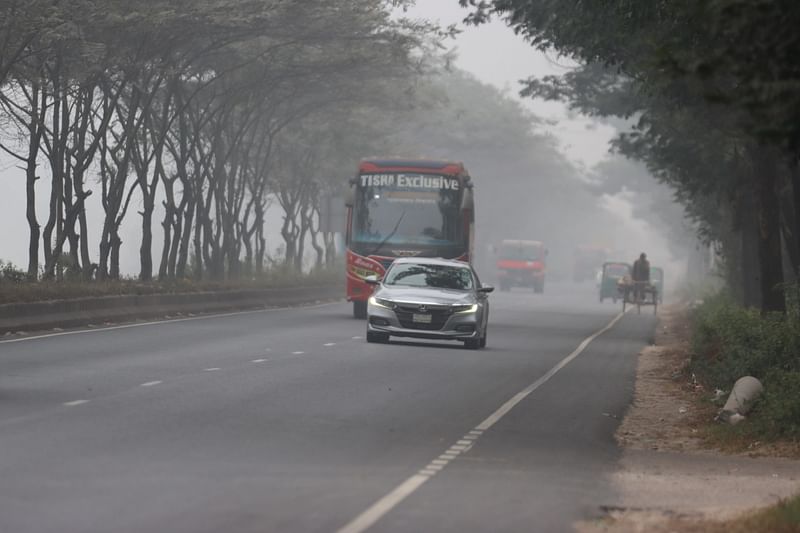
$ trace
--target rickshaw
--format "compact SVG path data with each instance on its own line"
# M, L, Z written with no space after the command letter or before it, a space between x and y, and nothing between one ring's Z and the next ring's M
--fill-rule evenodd
M623 302L623 313L626 312L628 305L636 305L638 313L641 313L642 306L652 306L654 314L657 314L659 299L659 295L658 290L655 285L647 281L633 281L630 277L626 277L620 280L618 284L618 290Z
M664 285L664 272L662 268L658 267L651 267L650 272L650 276L651 284L656 288L658 296L659 303L663 303Z
M621 262L607 262L603 264L599 292L599 299L601 303L607 298L610 298L615 304L620 297L618 289L618 281L631 275L631 265Z

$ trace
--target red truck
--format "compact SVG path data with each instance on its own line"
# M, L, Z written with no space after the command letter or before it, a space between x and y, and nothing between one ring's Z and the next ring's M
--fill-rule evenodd
M497 259L496 263L498 283L501 291L507 291L516 286L532 287L536 293L543 293L544 289L547 251L542 242L525 240L503 240L497 251Z

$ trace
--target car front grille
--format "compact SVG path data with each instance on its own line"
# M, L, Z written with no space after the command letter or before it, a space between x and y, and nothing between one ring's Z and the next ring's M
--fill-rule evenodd
M447 321L451 314L449 309L439 308L428 308L424 311L421 311L418 306L396 306L395 311L396 315L402 327L407 329L411 329L431 331L438 331L442 329ZM427 323L413 322L413 314L424 314L431 315L431 322Z

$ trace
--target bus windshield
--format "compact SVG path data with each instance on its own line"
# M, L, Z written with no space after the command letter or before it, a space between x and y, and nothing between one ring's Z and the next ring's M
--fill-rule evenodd
M461 233L460 215L460 190L443 189L420 189L390 185L362 185L357 188L353 225L353 240L360 243L387 244L450 245L460 243Z

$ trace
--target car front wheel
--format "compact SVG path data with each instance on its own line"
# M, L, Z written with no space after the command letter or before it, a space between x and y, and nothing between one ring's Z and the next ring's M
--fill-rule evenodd
M472 350L476 350L480 348L480 339L475 338L477 339L468 339L464 341L464 344L465 348Z

